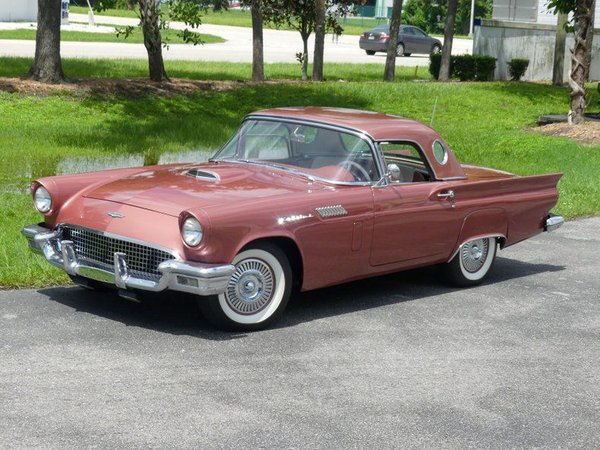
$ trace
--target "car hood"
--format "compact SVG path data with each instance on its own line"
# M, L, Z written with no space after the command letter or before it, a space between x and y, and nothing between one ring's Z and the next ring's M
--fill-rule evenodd
M192 208L204 208L217 205L230 205L237 202L244 203L248 201L306 191L309 187L309 180L302 176L275 168L252 164L214 162L202 164L160 167L134 174L96 187L84 193L84 197L114 202L133 206L174 216L178 216L182 211ZM311 184L310 188L314 190L315 186Z

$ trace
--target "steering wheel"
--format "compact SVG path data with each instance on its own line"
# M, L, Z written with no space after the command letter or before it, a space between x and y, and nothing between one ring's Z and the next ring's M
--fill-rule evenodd
M348 160L337 164L352 174L357 181L370 181L371 178L369 174L361 165L354 161Z

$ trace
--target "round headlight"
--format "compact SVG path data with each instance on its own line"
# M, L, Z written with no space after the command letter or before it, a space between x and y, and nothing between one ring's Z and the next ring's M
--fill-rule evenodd
M50 194L44 186L40 186L35 190L34 197L34 204L37 210L42 213L46 213L49 212L52 206L52 199Z
M190 246L197 246L201 242L203 235L203 230L201 225L198 220L192 217L188 217L183 223L181 231L182 237L185 243Z

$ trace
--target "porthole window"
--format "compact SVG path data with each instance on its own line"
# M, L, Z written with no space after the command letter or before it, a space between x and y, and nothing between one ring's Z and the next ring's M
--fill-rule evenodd
M433 150L434 156L436 160L439 164L444 165L446 164L448 159L448 155L447 151L444 147L440 141L436 140L433 144Z

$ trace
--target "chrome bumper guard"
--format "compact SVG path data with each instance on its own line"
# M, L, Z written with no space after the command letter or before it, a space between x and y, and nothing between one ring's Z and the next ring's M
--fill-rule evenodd
M561 216L550 214L546 220L544 226L544 231L549 231L547 232L553 231L559 228L563 225L565 219Z
M88 260L78 260L72 241L60 239L60 232L53 231L36 224L23 227L21 232L27 239L31 250L36 253L42 254L50 264L66 271L69 275L78 276L112 284L121 289L137 289L156 292L162 291L167 289L191 293L204 296L219 294L224 292L235 267L229 264L223 265L207 264L174 260L168 260L158 264L158 271L162 274L158 281L136 278L129 273L126 254L118 252L114 254L114 272L109 271Z

